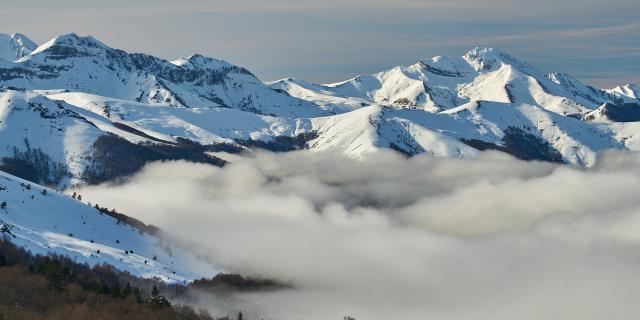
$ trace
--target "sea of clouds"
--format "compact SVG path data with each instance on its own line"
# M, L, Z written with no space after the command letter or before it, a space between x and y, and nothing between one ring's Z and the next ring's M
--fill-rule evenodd
M391 152L379 152L362 159L351 159L331 154L304 151L284 154L253 153L222 168L184 162L153 163L123 184L87 187L77 190L85 198L161 227L171 235L194 244L194 250L204 254L230 272L275 279L295 285L293 290L238 294L222 298L203 294L197 303L217 314L232 314L242 309L248 319L340 319L347 314L360 319L635 319L640 312L637 294L640 290L640 154L623 152L602 153L595 168L587 169L540 162L523 162L500 153L486 152L473 159L444 159L424 155L407 159Z

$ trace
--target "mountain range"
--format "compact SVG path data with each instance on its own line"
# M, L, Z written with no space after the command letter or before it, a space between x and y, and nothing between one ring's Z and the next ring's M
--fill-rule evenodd
M564 73L545 74L523 61L495 48L475 48L460 57L437 57L332 84L316 84L290 78L264 83L248 70L224 61L196 54L170 61L144 54L114 49L92 37L67 33L38 46L22 34L0 35L0 171L0 196L8 201L9 212L0 215L2 231L36 252L52 250L90 261L107 262L142 275L155 275L174 281L186 281L214 270L173 272L171 258L159 251L153 236L132 231L92 208L54 191L81 184L96 184L131 175L151 161L180 159L224 166L219 152L236 153L258 148L281 152L303 149L336 152L356 159L380 149L393 149L407 156L426 153L441 157L471 157L483 150L499 150L526 160L550 161L588 167L595 165L597 152L609 149L640 151L640 88L632 83L611 89L594 88ZM58 208L68 216L51 218L53 208ZM157 263L139 264L153 256L162 256ZM122 245L112 244L114 235L128 240ZM95 250L101 250L103 258L97 258ZM129 247L135 254L122 254Z

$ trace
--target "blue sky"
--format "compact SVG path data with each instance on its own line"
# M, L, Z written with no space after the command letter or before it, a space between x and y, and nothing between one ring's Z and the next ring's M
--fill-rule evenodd
M331 82L343 80L358 74L379 71L393 66L411 64L420 59L440 55L462 55L474 46L494 46L526 60L544 72L567 72L588 83L605 87L628 82L640 83L640 0L541 0L535 1L513 0L330 0L318 1L296 0L193 0L171 1L166 0L110 1L66 0L40 1L4 4L0 14L0 33L23 32L37 42L43 42L59 34L73 32L92 35L113 47L151 54L170 59L197 53L223 59L248 68L265 81L290 76L316 82Z

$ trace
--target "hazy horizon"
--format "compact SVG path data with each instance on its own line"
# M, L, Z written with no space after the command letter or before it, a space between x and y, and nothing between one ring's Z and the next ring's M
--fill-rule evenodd
M619 84L640 82L640 24L638 18L640 3L630 0L614 0L607 3L596 1L540 1L534 4L523 1L490 0L482 2L466 0L449 3L441 0L419 1L415 0L383 1L326 1L321 4L307 1L277 0L266 3L255 0L235 1L214 1L188 0L176 5L166 0L154 1L143 0L134 2L117 0L105 4L74 0L62 0L55 3L36 1L39 5L16 3L0 12L0 32L8 33L21 32L40 44L58 35L73 32L83 35L91 35L111 46L129 51L149 53L169 60L195 53L222 59L249 69L264 81L293 77L319 83L342 81L359 74L370 73L440 55L460 56L473 47L484 46L499 48L530 63L543 72L566 72L589 84L601 87L612 87Z

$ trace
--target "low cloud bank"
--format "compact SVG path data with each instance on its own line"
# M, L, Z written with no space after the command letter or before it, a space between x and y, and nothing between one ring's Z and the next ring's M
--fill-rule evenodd
M297 289L270 293L240 294L225 298L202 296L200 303L218 314L243 310L249 319L340 319L347 314L360 319L633 319L640 313L635 293L640 292L640 195L640 154L617 152L601 154L597 167L587 170L546 163L519 161L499 153L487 152L472 160L418 156L408 160L390 152L380 152L360 161L321 153L299 152L283 154L259 153L221 168L184 162L153 163L123 185L88 187L78 190L85 199L111 207L158 226L179 237L198 244L198 249L229 271L292 282Z

